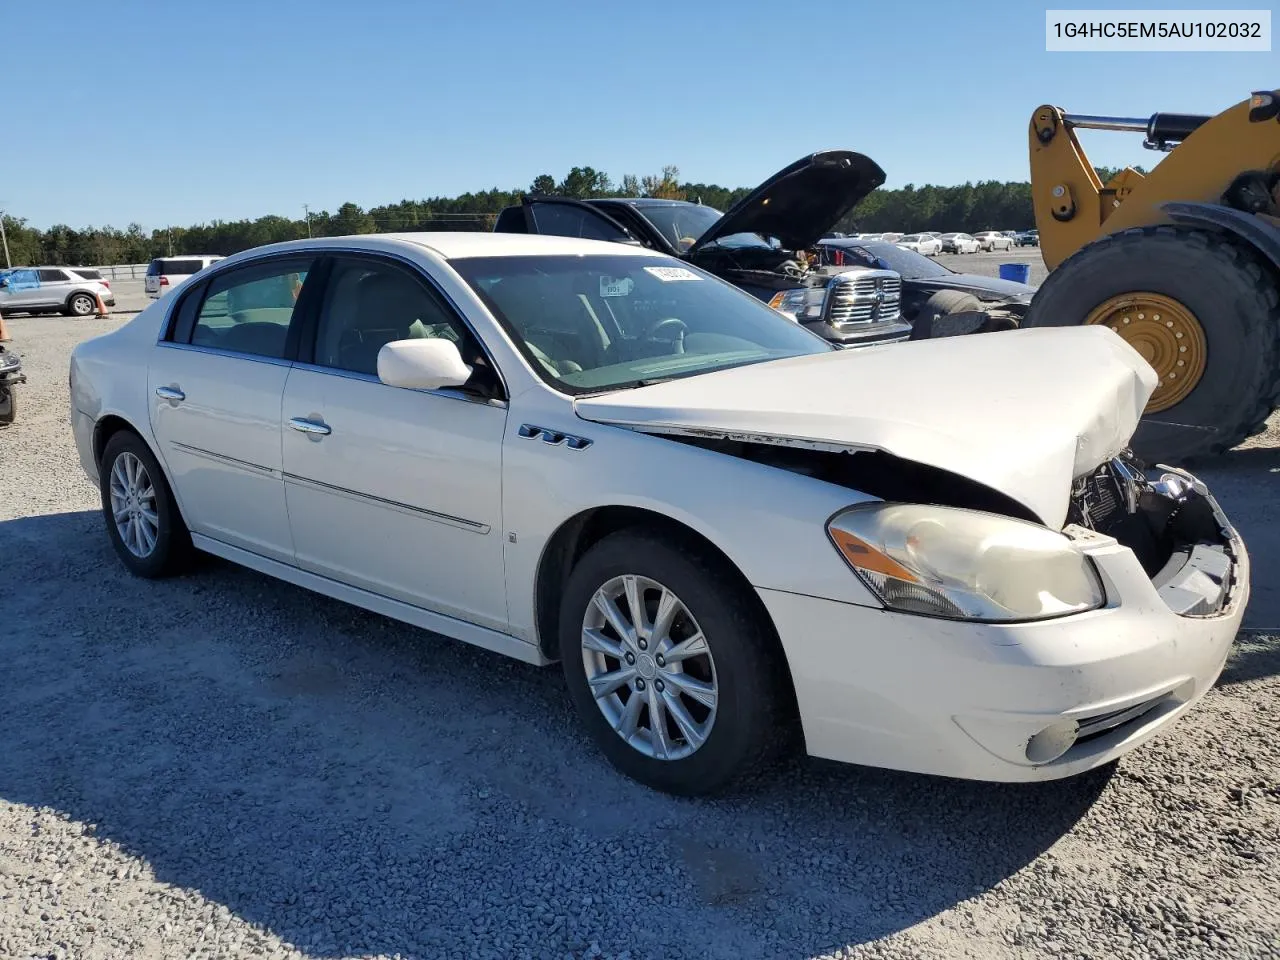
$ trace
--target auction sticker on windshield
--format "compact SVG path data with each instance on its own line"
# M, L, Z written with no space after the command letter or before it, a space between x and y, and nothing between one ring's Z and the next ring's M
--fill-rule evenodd
M694 281L702 279L691 271L681 267L660 267L648 266L643 269L653 276L664 282L681 281Z
M599 295L604 298L613 297L625 297L630 295L635 282L629 277L614 278L602 275L599 279Z

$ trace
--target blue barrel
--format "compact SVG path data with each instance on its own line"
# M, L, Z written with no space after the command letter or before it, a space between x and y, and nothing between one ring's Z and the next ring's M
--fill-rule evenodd
M1004 263L999 265L999 276L1001 279L1013 281L1025 284L1029 283L1030 265L1025 263Z

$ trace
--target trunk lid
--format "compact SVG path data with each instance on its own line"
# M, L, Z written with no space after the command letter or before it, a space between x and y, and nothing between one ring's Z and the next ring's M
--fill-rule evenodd
M885 180L885 172L869 157L850 151L835 150L816 153L798 160L769 178L735 205L698 238L684 255L694 259L699 250L714 240L740 233L754 233L776 237L787 249L796 250L812 246L851 209Z
M1067 516L1072 482L1125 449L1157 382L1154 370L1116 334L1103 326L1025 330L838 351L741 367L597 396L576 398L576 414L587 420L628 427L650 433L720 437L781 445L852 452L875 450L965 476L1020 502L1052 529L1060 529Z

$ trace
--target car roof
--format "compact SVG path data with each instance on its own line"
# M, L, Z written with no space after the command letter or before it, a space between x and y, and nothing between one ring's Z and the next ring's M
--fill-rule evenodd
M660 207L683 206L700 206L689 201L671 199L651 198L606 198L608 199L629 204L638 207Z
M322 251L328 248L385 251L396 246L409 245L427 249L446 259L494 256L521 256L590 254L614 256L633 256L653 258L663 256L648 248L617 242L534 234L476 232L419 232L368 234L296 240L250 249L226 259L249 259L258 254L296 251Z

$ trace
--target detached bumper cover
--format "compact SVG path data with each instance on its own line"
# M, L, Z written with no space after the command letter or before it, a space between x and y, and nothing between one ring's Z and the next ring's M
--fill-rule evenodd
M1103 579L1108 599L1105 608L1061 619L1004 625L943 621L765 589L758 591L775 622L791 667L809 754L836 760L960 778L997 781L1039 781L1069 776L1105 764L1137 747L1171 723L1211 688L1220 673L1242 619L1249 592L1249 558L1239 537L1229 527L1230 583L1219 611L1207 617L1175 613L1129 549L1109 537L1092 534L1081 544ZM1048 764L1028 760L1030 739L1053 724L1079 725L1074 746Z

